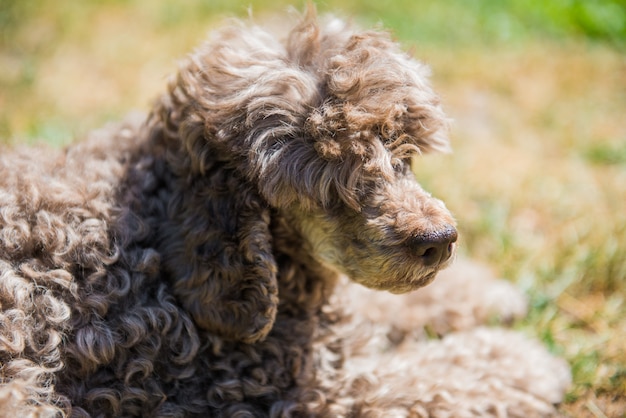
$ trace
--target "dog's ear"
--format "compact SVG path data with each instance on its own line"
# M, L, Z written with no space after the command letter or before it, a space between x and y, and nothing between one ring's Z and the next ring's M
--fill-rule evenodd
M175 258L166 261L174 278L175 293L198 326L227 339L251 343L263 339L273 327L278 304L277 267L272 251L269 210L257 193L244 182L238 181L237 173L221 168L194 181L194 185L177 199L169 209L176 212L172 216L175 220L170 228L165 228L166 240L173 243L166 253L175 254Z
M276 38L259 28L234 25L218 32L182 65L176 78L172 79L169 92L158 102L152 116L156 135L162 135L172 150L168 157L168 166L176 179L171 188L173 195L167 208L171 226L162 226L162 252L177 296L199 327L229 339L251 343L263 339L272 327L278 306L277 267L272 252L269 205L284 207L297 198L288 179L293 177L281 163L289 151L301 155L299 144L303 141L299 131L313 103L320 102L317 75L289 62L287 50ZM315 34L315 28L308 28L302 36L307 39ZM317 50L312 45L303 61Z

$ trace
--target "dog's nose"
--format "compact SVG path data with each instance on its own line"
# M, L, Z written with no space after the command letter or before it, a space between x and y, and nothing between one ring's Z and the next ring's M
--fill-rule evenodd
M421 258L422 262L425 266L432 266L443 262L450 258L453 251L453 244L457 239L457 231L453 226L449 225L443 229L415 237L411 239L410 245L414 253Z

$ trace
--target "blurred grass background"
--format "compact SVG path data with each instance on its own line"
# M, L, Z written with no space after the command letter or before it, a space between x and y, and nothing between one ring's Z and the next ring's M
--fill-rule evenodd
M367 26L382 24L433 69L433 82L455 122L452 132L454 154L422 158L415 171L424 186L445 201L458 218L462 252L489 265L524 289L532 299L530 316L514 326L545 341L554 352L567 358L572 366L575 381L561 412L572 417L626 417L626 57L626 2L622 0L338 0L318 3L319 12L332 11ZM147 109L180 59L204 38L205 34L226 16L247 17L251 9L256 21L278 22L267 16L284 16L289 3L301 9L303 4L284 1L192 0L93 0L73 1L33 0L0 0L0 142L48 142L62 146L108 120L117 119L131 109Z

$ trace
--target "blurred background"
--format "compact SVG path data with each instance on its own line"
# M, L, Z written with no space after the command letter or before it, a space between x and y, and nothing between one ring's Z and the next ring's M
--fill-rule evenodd
M451 134L454 154L423 157L415 167L418 180L456 214L461 234L460 252L485 263L526 291L532 304L529 317L513 326L544 341L554 353L566 357L573 369L574 383L561 410L568 417L626 417L626 0L335 0L316 4L321 14L330 11L364 26L379 25L389 29L415 56L432 67L432 81L454 123ZM230 16L278 25L286 24L288 6L303 10L303 1L173 0L0 0L0 143L48 143L58 147L69 143L107 121L118 119L131 110L148 110L152 99L164 89L166 76L175 71L177 62L202 41L208 31Z

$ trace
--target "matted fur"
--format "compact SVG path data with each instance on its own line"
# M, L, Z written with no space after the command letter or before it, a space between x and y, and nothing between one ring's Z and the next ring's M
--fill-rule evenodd
M30 417L353 416L503 416L528 417L553 415L569 379L567 367L536 343L510 331L479 327L493 313L505 318L524 314L524 301L516 290L482 273L471 278L464 269L412 295L393 295L360 287L403 293L427 284L452 259L456 236L452 215L414 181L410 166L414 155L447 149L446 119L428 81L425 67L404 53L383 31L359 31L335 19L320 23L310 10L282 42L258 27L236 23L217 32L185 62L146 120L132 120L105 128L63 151L2 150L0 163L0 417Z

